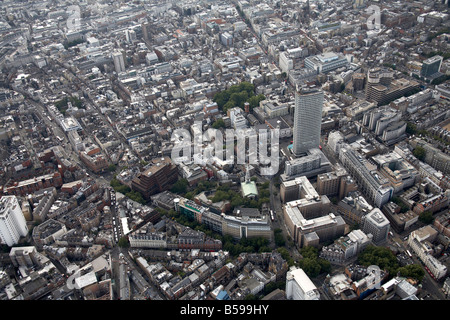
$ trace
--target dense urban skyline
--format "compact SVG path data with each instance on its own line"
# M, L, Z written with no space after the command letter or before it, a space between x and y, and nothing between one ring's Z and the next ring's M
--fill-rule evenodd
M0 10L0 234L0 300L97 300L258 301L246 310L230 304L222 310L185 304L177 312L182 315L267 314L269 300L449 300L450 192L450 17L448 0L383 1L361 0L284 0L78 1L3 1Z

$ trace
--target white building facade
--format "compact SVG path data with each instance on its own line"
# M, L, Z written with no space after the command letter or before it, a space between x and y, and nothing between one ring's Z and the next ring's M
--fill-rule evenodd
M0 236L1 242L9 246L13 246L13 245L18 243L20 237L28 235L28 229L26 223L25 217L24 217L16 196L3 196L0 200Z
M288 272L286 278L286 296L288 300L320 300L320 296L319 292L317 288L303 270L299 268L292 267Z

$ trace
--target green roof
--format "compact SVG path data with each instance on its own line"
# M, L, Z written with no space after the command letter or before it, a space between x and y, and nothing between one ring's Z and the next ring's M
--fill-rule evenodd
M258 192L256 184L254 181L250 181L246 182L242 182L241 185L242 191L244 196L251 195L258 195Z

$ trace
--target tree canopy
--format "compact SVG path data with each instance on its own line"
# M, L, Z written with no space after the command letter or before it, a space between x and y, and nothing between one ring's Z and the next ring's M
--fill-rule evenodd
M188 183L187 179L180 179L176 182L174 183L171 189L171 192L179 194L183 194L186 193L188 185Z
M424 223L427 224L431 223L433 220L434 219L433 216L432 212L428 211L423 211L419 216L419 220Z
M265 99L265 96L262 94L255 95L254 90L254 85L248 82L244 81L236 85L232 85L229 89L216 93L212 100L217 103L217 104L220 109L225 112L229 109L236 107L244 108L245 101L249 103L250 109L259 106L259 102Z
M217 119L212 125L212 126L214 129L225 128L225 124L224 120L220 118L221 119Z
M412 264L410 265L406 265L405 267L401 267L398 269L398 273L403 277L408 277L413 278L421 282L425 274L425 272L422 267L416 264Z
M426 151L423 147L419 146L417 146L413 151L413 155L418 159L422 161L424 160L426 155Z
M414 264L408 265L402 268L393 252L389 249L385 247L381 247L372 245L369 245L359 254L358 259L358 263L367 267L371 265L376 265L381 269L389 272L389 277L394 277L398 273L403 277L407 277L413 278L419 281L423 279L424 274L424 270L420 265Z
M367 267L371 265L377 265L380 269L388 271L391 275L396 273L398 266L398 262L395 256L391 250L387 248L371 245L369 245L362 251L358 257L358 263Z
M331 270L331 266L330 262L326 260L319 257L319 253L317 248L310 246L308 246L301 249L300 252L303 258L298 262L298 266L303 269L303 270L308 276L313 278L317 276L322 273L329 273Z
M130 245L127 237L125 236L123 237L121 237L118 242L118 246L124 248L128 248Z
M117 192L124 194L124 195L132 200L142 204L145 204L146 202L141 193L137 191L131 190L131 188L126 185L123 184L114 177L110 182L111 187Z

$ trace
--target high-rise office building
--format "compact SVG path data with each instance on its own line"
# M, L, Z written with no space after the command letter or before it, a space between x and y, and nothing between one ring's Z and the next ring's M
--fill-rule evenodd
M137 39L136 34L136 32L132 29L127 29L126 31L125 29L125 34L126 40L128 43L132 43Z
M295 96L294 128L293 131L293 153L297 156L305 154L309 149L318 148L320 141L322 114L324 96L323 91L313 88L302 88L301 91L297 90Z
M365 2L365 0L353 0L353 7L354 9L361 8L364 6Z
M144 41L145 40L150 40L151 38L151 34L152 24L148 22L145 22L141 24L142 32Z
M18 243L21 236L26 236L28 232L26 221L24 217L16 196L3 196L0 200L0 237L1 243L11 246Z
M117 73L124 72L125 70L125 65L124 58L122 52L118 51L114 51L112 54L113 62L114 62L115 70Z
M443 58L442 56L437 55L423 61L422 66L420 73L421 77L430 77L439 72L440 68L442 64Z

